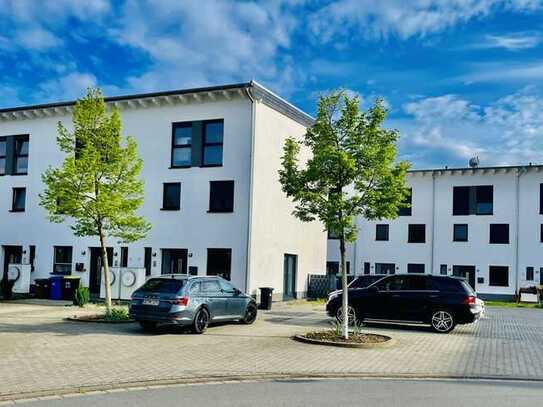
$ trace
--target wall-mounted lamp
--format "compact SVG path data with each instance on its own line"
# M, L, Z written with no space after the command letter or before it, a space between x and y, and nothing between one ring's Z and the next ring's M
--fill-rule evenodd
M117 257L118 256L118 252L114 252L114 257Z
M24 255L28 252L25 250L23 250L22 253Z
M82 256L85 256L86 255L86 251L84 249L81 253Z
M188 256L190 258L194 257L193 256L193 253L189 253Z
M156 257L157 255L157 254L155 251L152 255L152 257Z

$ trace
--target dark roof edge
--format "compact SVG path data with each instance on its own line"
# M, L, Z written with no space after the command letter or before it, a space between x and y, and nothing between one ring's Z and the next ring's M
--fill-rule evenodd
M488 170L500 170L502 169L509 170L525 168L543 168L543 164L527 164L525 165L509 165L497 166L475 167L448 167L428 169L418 169L408 170L408 173L423 173L430 172L428 173L439 172L467 171Z

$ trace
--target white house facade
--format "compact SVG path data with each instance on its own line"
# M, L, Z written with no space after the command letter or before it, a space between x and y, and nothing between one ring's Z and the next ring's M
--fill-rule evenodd
M465 277L482 298L510 298L521 288L543 284L543 165L461 168L450 168L427 170L413 170L408 173L407 182L411 190L411 208L402 210L399 217L393 220L370 221L358 218L359 235L357 241L349 246L348 257L352 274L424 273L438 275L452 275ZM328 272L336 270L339 257L338 240L328 240Z
M107 104L120 108L124 134L133 136L137 140L140 157L144 159L145 202L140 212L153 226L147 238L129 245L112 238L108 240L110 262L115 267L145 269L146 276L174 273L223 275L245 292L255 294L260 286L274 287L276 298L301 296L306 290L307 274L324 272L326 253L326 236L320 223L301 223L290 214L294 206L281 190L278 178L283 142L288 137L301 138L312 118L255 82L231 85L108 98ZM54 274L75 275L98 296L100 289L100 257L97 238L75 238L67 223L54 225L47 220L45 210L39 206L39 195L43 188L41 175L49 166L60 166L64 158L56 143L57 121L71 129L72 102L0 110L0 214L0 264L6 274L11 263L31 267L31 281Z

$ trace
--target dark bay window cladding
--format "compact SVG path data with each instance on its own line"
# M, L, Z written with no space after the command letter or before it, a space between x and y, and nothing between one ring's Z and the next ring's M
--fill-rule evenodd
M163 203L162 210L180 210L180 203L181 183L164 183L163 190Z
M387 224L379 224L377 225L376 226L376 241L388 241L389 239L389 225Z
M128 267L128 247L121 247L121 257L120 266L125 268Z
M198 121L175 123L172 124L172 141L171 168L181 168L211 166L221 166L223 161L223 146L224 124L224 120L212 120L208 121Z
M0 175L23 175L27 174L28 168L29 146L29 135L20 135L14 136L0 137Z
M533 281L534 279L534 267L530 266L528 267L526 267L526 280L529 281Z
M375 263L375 274L395 274L395 264L393 263Z
M509 285L509 270L507 266L489 266L489 286L508 287Z
M12 209L10 209L14 212L21 212L25 211L26 201L26 188L13 188Z
M227 280L231 280L231 265L232 249L216 248L214 249L207 249L207 275L212 275L219 276Z
M425 243L425 224L409 224L408 227L408 243Z
M398 214L400 216L411 216L412 214L412 188L409 188L409 190L408 194L403 203L405 206L400 208Z
M336 261L330 261L326 263L326 269L327 275L339 275L341 274L340 270L341 272L340 262ZM350 262L346 260L346 269L348 276L350 273Z
M485 185L483 186L459 186L453 187L453 215L493 215L493 185Z
M234 206L234 181L210 181L210 193L209 212L233 212Z
M540 199L539 197L540 204L540 208L539 213L542 214L543 214L543 183L541 184L540 185L540 195L539 193ZM0 151L1 153L1 149Z
M468 225L466 224L454 224L453 237L453 241L458 242L467 242L468 240Z
M491 224L489 232L489 243L494 244L509 244L509 224Z
M423 274L425 271L425 264L417 264L409 263L407 266L407 272L411 274L411 273L418 274Z
M53 273L58 274L71 274L72 268L72 246L54 246L54 262Z

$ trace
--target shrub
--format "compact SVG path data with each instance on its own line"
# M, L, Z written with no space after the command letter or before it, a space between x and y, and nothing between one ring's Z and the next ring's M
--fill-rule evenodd
M86 287L79 286L77 290L74 293L74 305L78 305L80 307L84 307L89 301L90 296L89 289Z
M127 308L123 307L119 308L112 308L110 313L106 313L105 317L104 318L105 320L114 321L121 321L130 320L130 316L129 316Z

